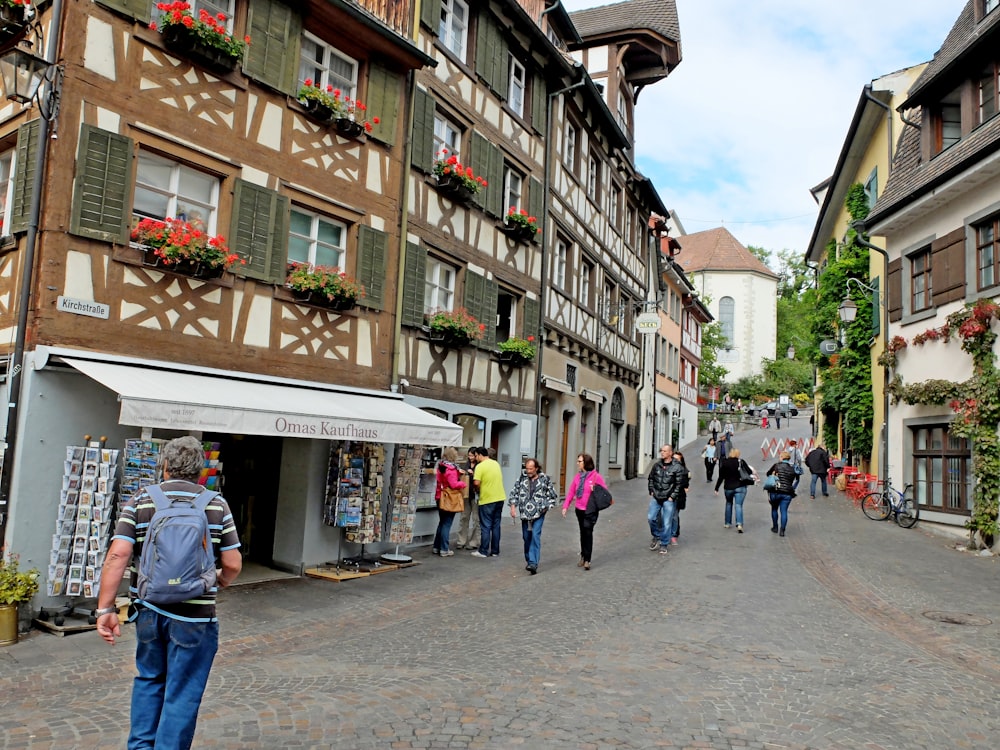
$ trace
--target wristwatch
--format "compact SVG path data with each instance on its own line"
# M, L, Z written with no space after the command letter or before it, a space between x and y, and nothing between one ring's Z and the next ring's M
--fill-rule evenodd
M113 613L118 613L118 606L111 606L109 607L97 609L94 612L94 616L99 617Z

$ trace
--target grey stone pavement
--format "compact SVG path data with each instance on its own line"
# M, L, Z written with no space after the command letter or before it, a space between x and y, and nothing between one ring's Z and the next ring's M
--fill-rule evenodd
M996 746L1000 653L997 560L956 550L954 537L867 520L842 494L810 501L807 492L792 503L787 538L771 534L768 506L760 489L752 489L746 503L746 534L723 528L723 501L705 481L696 443L687 450L694 478L679 545L665 558L648 550L645 479L613 485L616 503L598 522L592 571L579 569L576 520L554 514L546 521L539 575L525 573L518 527L505 520L500 559L434 558L428 546L412 550L418 566L342 583L300 579L235 587L222 593L222 642L203 705L195 747L237 750L243 748L524 748L534 749L675 748L983 748ZM130 627L117 647L106 646L93 632L60 638L38 632L0 652L0 749L125 747L134 642ZM762 436L801 436L809 427L801 417L781 431L740 433L735 441L754 466L764 466L758 447Z

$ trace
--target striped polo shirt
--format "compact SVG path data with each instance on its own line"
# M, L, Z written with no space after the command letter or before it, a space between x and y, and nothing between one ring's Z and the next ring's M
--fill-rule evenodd
M156 509L153 501L144 488L137 491L123 506L112 539L120 539L133 543L133 553L129 569L130 576L129 593L131 599L137 599L137 563L141 555L148 527ZM240 544L233 517L227 502L218 494L205 509L217 567L220 567L220 552L240 548ZM213 588L204 595L179 603L155 605L145 604L151 609L173 618L194 621L213 621L217 618L215 604L217 588ZM205 488L188 480L170 479L158 485L168 499L183 498L196 498Z

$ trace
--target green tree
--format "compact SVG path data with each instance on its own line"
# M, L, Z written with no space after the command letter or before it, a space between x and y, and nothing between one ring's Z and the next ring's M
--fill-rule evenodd
M699 388L704 390L711 386L721 385L729 372L724 366L718 363L718 352L726 347L727 341L722 333L721 323L714 321L702 327L701 362L699 369Z
M768 250L760 247L752 246L748 246L746 249L766 266L770 269L771 257L771 252Z

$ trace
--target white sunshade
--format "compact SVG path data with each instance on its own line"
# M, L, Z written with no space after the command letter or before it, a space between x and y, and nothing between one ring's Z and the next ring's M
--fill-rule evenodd
M320 439L427 445L460 446L463 434L461 427L405 403L399 397L348 393L296 385L233 379L218 376L78 359L64 356L63 361L118 394L121 405L119 424L158 428Z

